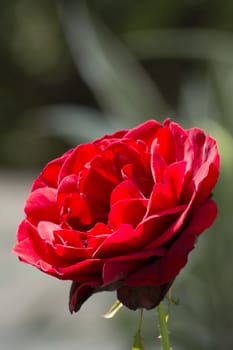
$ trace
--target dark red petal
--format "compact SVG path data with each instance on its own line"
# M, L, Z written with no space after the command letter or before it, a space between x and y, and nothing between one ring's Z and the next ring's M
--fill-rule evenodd
M136 199L143 198L143 197L137 186L130 180L124 180L124 181L117 185L113 190L111 194L110 204L111 206L120 200L132 198Z
M51 275L55 275L53 264L49 259L47 261L42 258L44 253L46 257L47 249L46 244L38 238L38 234L36 228L32 225L26 220L23 220L19 226L17 234L17 238L18 242L13 250L19 257L23 261L32 265L38 268ZM36 236L36 240L32 239ZM41 251L43 253L41 256Z
M50 221L58 224L59 218L59 213L56 200L57 192L55 189L49 188L43 187L45 188L40 188L30 193L26 201L25 206L25 212L29 220L35 225L40 221Z
M70 246L60 245L62 244L57 244L55 245L54 246L54 252L59 256L65 259L69 259L71 260L70 263L71 264L75 261L81 261L85 259L90 259L92 255L93 251L93 248L88 248L84 247L82 248L78 248Z
M57 242L62 243L65 245L74 246L72 247L81 248L83 247L83 244L82 239L83 239L82 235L85 235L86 238L86 233L84 233L80 231L69 229L63 229L59 228L57 231L55 228L53 234L56 241Z
M131 224L134 228L141 221L144 216L146 212L147 207L147 203L148 201L144 199L126 199L117 202L113 205L110 211L109 216L108 222L109 226L113 228L114 229L118 228L122 223Z
M41 260L39 256L35 251L29 238L25 239L26 240L21 241L14 247L13 252L17 254L20 260L33 266L39 269L48 274L55 276L54 267L50 264Z
M84 283L83 284L75 282L72 283L70 291L69 304L69 309L71 313L79 311L79 310L84 302L93 294L98 291L97 287L101 284L99 282L95 281L92 282Z
M136 140L140 140L144 141L150 148L150 146L155 136L158 131L162 126L161 124L154 120L149 120L130 130L125 134L124 138L127 138Z
M163 181L163 174L167 166L167 164L163 157L158 153L158 147L159 147L157 138L155 139L152 144L151 147L151 172L153 177L154 183L159 183Z
M30 221L25 220L19 229L24 232L25 237L30 240L31 244L31 252L39 257L39 261L36 262L36 266L42 270L48 273L55 275L59 278L61 277L57 272L57 268L67 266L71 264L70 258L66 258L65 256L60 256L56 251L56 245L54 235L54 231L58 230L59 226L49 222L39 222L38 229L29 222ZM31 258L30 255L24 255L24 261L30 261ZM48 272L47 267L48 265L52 267L52 271ZM20 231L19 236L23 238L23 235ZM76 258L75 262L78 260Z
M164 180L173 190L176 195L177 200L179 200L181 195L182 191L184 191L187 180L189 180L189 174L187 171L187 163L184 161L180 161L170 165L165 169L164 174Z
M156 248L160 246L160 244L156 243L162 240L165 240L165 236L168 240L168 231L172 235L174 234L173 227L174 223L178 221L183 223L182 217L187 215L183 213L186 212L187 205L181 205L173 208L168 209L146 218L139 224L136 230L137 232L136 236L142 237L140 238L143 239L144 243L140 242L143 246Z
M189 224L186 228L174 242L169 249L167 253L164 257L134 273L127 279L126 283L131 286L154 285L161 285L175 278L181 269L186 265L189 253L194 247L196 241L196 237L200 234L212 224L217 214L217 209L216 205L212 200L208 200L205 204L194 213Z
M92 224L95 218L93 218L92 208L90 206L85 195L73 192L68 195L65 199L63 204L62 221L66 221L73 229L78 230L84 230ZM97 210L95 214L97 215Z
M117 296L119 301L125 306L132 310L141 309L145 309L149 310L155 308L165 296L173 282L174 281L170 281L160 286L138 286L134 287L128 286L123 286L117 290Z
M205 155L204 153L206 140L206 136L203 130L202 130L198 128L193 128L191 129L187 130L189 139L192 145L193 151L193 155L192 170L194 175L201 166L206 159L204 159Z
M73 148L73 152L69 154L69 157L67 157L60 171L58 180L60 183L62 179L68 175L74 174L78 174L81 170L83 170L84 166L98 154L98 149L91 143L87 143L89 144L78 145L74 150Z
M205 161L209 161L208 160L212 162L216 168L217 169L219 170L220 164L220 156L216 140L211 137L212 136L207 136L206 139L205 147L204 152L204 157L203 157Z
M75 174L74 174L64 177L63 179L60 183L58 187L57 196L57 201L60 208L64 205L64 201L66 197L73 193L76 193L78 190L78 183L79 175Z
M87 200L91 202L97 202L102 204L106 206L106 201L108 205L110 199L110 195L113 189L119 182L121 180L120 175L120 169L115 169L112 163L111 159L98 157L91 162L89 170L88 168L80 179L79 185L80 187L80 192L84 193L87 197Z
M156 258L164 255L166 251L166 248L157 248L159 249L141 251L123 256L116 257L111 259L107 260L103 268L103 278L104 284L108 284L112 283L116 281L123 281L129 274L138 269L142 266L146 264L151 257Z
M146 249L154 249L162 246L165 244L176 235L185 223L191 210L193 201L189 205L185 205L177 207L178 216L171 224L170 226L169 224L167 229L166 229L158 235L154 235L153 239L146 247ZM147 227L147 225L153 225L153 217L148 219L148 223L146 220L145 230Z
M79 186L78 190L84 202L83 205L88 209L90 222L92 225L99 221L106 222L109 210L110 202L110 196L113 189L120 181L120 171L116 170L111 162L104 158L96 157L91 163L89 168L82 173L80 177L78 186ZM82 211L82 207L75 205L77 213L76 215L80 221L84 223Z
M219 154L217 145L216 140L215 140L209 136L206 136L203 130L197 128L193 128L188 130L189 139L192 144L194 157L193 158L192 167L192 171L194 175L196 174L204 163L213 164L216 169L219 170Z
M33 265L37 267L38 267L38 263L40 259L39 255L35 252L31 241L28 236L28 222L24 219L20 224L18 228L17 235L17 243L14 248L13 251L14 252L20 257L20 259Z
M70 279L74 281L81 282L83 282L94 279L99 278L102 276L102 270L104 262L102 259L87 259L83 261L79 261L71 265L69 265L65 267L58 267L57 266L56 271L60 279Z
M154 184L154 183L150 169L149 164L149 160L148 163L148 171L146 174L146 168L144 172L140 171L142 170L142 166L133 164L127 164L121 169L122 178L126 180L129 180L134 183L139 189L143 196L147 198L150 196L152 188Z
M177 200L176 195L172 186L168 184L167 184L157 183L159 184L155 184L148 202L148 206L147 210L146 217L154 215L158 213L167 209L172 208L177 206Z
M71 149L64 154L60 157L50 162L45 166L43 170L39 176L34 182L32 186L32 191L42 187L49 187L56 188L58 184L58 179L60 170L63 164L67 157L71 154L73 150Z
M185 206L181 206L179 207L173 208L153 216L146 219L135 229L129 224L121 224L119 228L107 238L105 240L97 250L93 257L104 258L110 258L131 253L142 249L157 237L158 237L176 220L178 215L184 210Z
M102 243L93 256L95 258L104 258L109 257L111 258L115 256L122 255L126 254L133 251L132 246L132 245L134 241L134 231L131 225L127 224L121 224L121 225L118 230L115 231Z
M97 222L95 226L88 231L86 232L88 232L88 236L93 236L108 235L112 233L112 231L109 226L108 226L105 224L101 222Z
M182 161L186 161L187 165L187 170L190 170L194 156L192 143L188 136L188 131L180 127L177 123L171 122L170 124L170 128L173 139L174 145L175 155L175 159L177 162Z
M171 164L172 162L176 161L175 149L174 144L173 136L170 129L170 124L166 123L163 128L159 129L156 135L157 144L156 151L165 161L167 165Z
M215 166L213 163L209 165L209 164L204 163L198 171L196 175L193 179L193 181L195 185L197 193L195 204L195 206L200 206L203 202L205 200L209 197L212 191L212 190L216 183L219 175L219 171Z

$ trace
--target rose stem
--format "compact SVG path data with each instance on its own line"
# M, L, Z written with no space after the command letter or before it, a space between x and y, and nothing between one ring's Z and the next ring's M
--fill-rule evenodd
M141 332L142 323L143 313L143 309L142 307L139 311L140 315L139 316L138 331L140 334Z
M165 316L164 303L162 302L161 301L157 308L158 314L159 323L160 333L161 334L160 337L162 348L162 350L171 350L170 345L168 331L167 324Z

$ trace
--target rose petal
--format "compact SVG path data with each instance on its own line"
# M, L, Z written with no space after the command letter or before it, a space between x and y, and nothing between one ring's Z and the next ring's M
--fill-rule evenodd
M97 236L104 235L104 236L108 235L112 233L112 229L108 226L105 224L101 222L97 222L95 226L88 231L88 236Z
M113 190L111 194L110 205L112 206L118 201L129 198L140 199L144 197L136 185L130 180L124 180L124 181L117 185Z
M40 236L42 240L48 241L49 242L53 242L54 240L54 231L61 229L59 228L61 227L53 223L45 221L40 221L42 222L39 222L37 229Z
M60 278L56 272L56 268L66 266L71 264L70 259L66 259L65 257L60 257L56 252L54 248L55 246L53 240L53 229L58 229L58 226L52 223L40 222L39 227L39 233L36 227L31 224L28 220L24 220L19 227L18 232L18 237L22 238L24 236L25 241L30 249L28 248L24 255L22 255L22 251L19 256L26 262L31 263L31 256L37 257L34 265L42 270L47 273L54 275L59 278ZM17 246L20 245L21 241L17 243L15 248L17 251Z
M193 177L193 182L196 188L197 194L196 202L195 204L196 206L200 206L203 202L205 200L209 197L212 191L212 190L216 183L219 175L219 169L213 164L215 163L208 164L210 163L204 163L197 172L194 178Z
M91 258L93 252L93 248L83 247L84 248L79 248L68 246L63 245L59 244L56 244L54 247L54 251L57 255L66 259L70 259L71 260L70 264L72 264L74 260L75 261L82 261L82 260Z
M65 153L60 157L50 162L45 166L43 170L39 176L34 182L31 190L34 191L39 188L45 187L49 187L56 188L58 184L58 178L60 170L64 162L69 156L72 152L73 150L71 149Z
M154 249L161 245L161 241L165 242L173 236L176 231L174 231L174 223L178 222L183 224L188 212L187 205L181 205L176 207L168 209L146 218L138 225L137 230L139 235L144 238L144 243L147 248L149 247Z
M176 159L174 143L173 136L170 129L170 122L171 121L167 120L164 123L163 128L158 129L155 140L156 140L156 153L161 156L160 157L164 159L167 165L168 165L175 161Z
M61 209L64 204L65 198L70 195L70 194L75 193L78 191L78 187L79 175L75 174L71 174L73 175L69 175L63 178L58 187L57 196L57 203Z
M107 260L103 268L103 278L104 284L109 284L115 281L123 281L128 275L130 273L139 269L143 265L148 263L150 258L156 259L156 257L165 255L166 248L157 248L159 249L140 251L124 256L116 257L112 259Z
M20 258L23 261L33 265L34 266L39 267L40 256L38 255L34 249L31 241L28 236L28 222L24 219L20 224L18 228L17 235L17 243L13 249L13 253L14 251Z
M130 139L138 140L142 140L150 147L151 144L155 136L158 131L162 126L161 124L154 120L149 120L138 126L130 130L126 133L124 137Z
M188 130L188 136L192 145L194 157L193 155L192 170L194 175L196 172L205 161L204 156L205 158L205 150L206 136L203 130L202 130L198 128L193 128Z
M151 196L148 202L146 217L154 215L157 213L173 207L176 207L177 203L177 200L173 187L168 184L164 184L158 183L159 184L155 184L151 194Z
M109 216L108 222L109 226L113 228L114 229L118 228L122 223L130 224L134 227L141 221L144 216L146 212L147 207L147 203L148 201L144 199L126 199L117 202L113 205L110 211Z
M83 242L84 236L86 240L87 239L87 235L85 232L69 229L61 229L60 226L58 230L54 229L53 234L56 242L62 243L65 245L74 246L72 247L78 248L82 248L83 246Z
M156 139L152 142L151 151L151 170L154 182L154 183L158 183L163 181L163 174L167 166L167 164L162 156L157 152L158 147L158 140Z
M217 214L217 209L216 205L212 200L208 200L204 205L195 211L188 226L186 228L174 242L169 249L166 255L157 261L147 266L146 266L134 273L127 279L126 284L131 286L144 285L161 285L175 278L178 273L187 262L188 254L194 247L197 235L201 234L206 229L212 224Z
M56 271L60 279L70 279L74 281L80 282L84 282L95 279L96 278L100 278L102 275L102 270L104 262L102 259L85 259L87 260L77 262L68 266L62 267L58 267L57 266Z
M101 284L96 281L93 282L85 283L83 283L83 284L75 282L72 283L70 291L69 306L70 311L71 313L79 311L79 310L84 302L93 294L98 291L97 287Z
M195 175L205 163L212 164L214 165L216 169L219 169L219 154L216 142L212 137L208 136L206 136L203 130L197 128L193 128L188 130L189 139L191 140L191 145L192 143L194 157L193 158L192 167L193 175Z
M187 171L187 165L186 161L180 161L170 165L165 169L164 174L164 179L165 183L169 184L170 186L173 190L176 195L177 201L180 200L181 195L182 191L185 191L186 187L186 183L189 178L189 174Z
M119 301L125 306L132 310L141 309L145 309L149 310L156 307L165 296L171 286L173 281L170 281L160 286L123 286L117 290L117 296Z
M96 251L94 255L95 258L111 258L116 256L128 254L142 249L157 237L159 237L164 230L171 225L171 224L184 209L187 206L180 206L155 215L146 219L135 229L129 224L121 224L119 228L107 238L105 240Z
M39 221L50 221L58 224L59 218L59 212L56 200L57 193L56 189L50 188L44 188L40 188L30 193L26 201L25 206L25 212L29 220L35 225L37 225Z
M122 169L121 174L122 172L122 178L125 180L129 180L135 184L145 198L147 198L150 196L152 188L154 184L152 173L147 174L140 171L141 167L140 165L136 166L132 164L126 164ZM148 163L148 170L149 168L149 161Z
M79 172L83 170L84 166L98 154L98 149L92 143L88 143L88 144L79 145L68 155L70 156L66 158L62 167L59 174L59 180L58 178L59 183L60 183L62 179L68 175L74 174L78 174Z
M193 151L193 147L191 141L188 136L188 131L180 127L177 123L173 122L170 123L170 128L174 143L175 155L175 159L177 162L181 161L185 161L187 164L187 169L188 171L191 167L194 156Z

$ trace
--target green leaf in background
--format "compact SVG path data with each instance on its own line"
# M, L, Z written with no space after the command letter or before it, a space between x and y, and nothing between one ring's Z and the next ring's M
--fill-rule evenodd
M130 126L134 123L141 122L143 117L147 116L162 115L167 115L170 110L162 95L155 84L150 78L136 58L118 38L95 16L89 10L84 0L77 2L63 2L63 6L61 11L63 24L66 37L75 62L84 79L93 92L103 110L108 113L117 116L121 125Z

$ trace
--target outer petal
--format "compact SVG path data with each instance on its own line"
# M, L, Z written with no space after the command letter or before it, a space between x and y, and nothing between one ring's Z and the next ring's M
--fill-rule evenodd
M49 187L56 188L58 184L58 179L60 171L61 168L65 160L72 154L73 150L71 149L64 154L60 157L50 162L45 166L43 170L39 176L34 182L32 186L32 191L42 187Z
M100 279L102 275L102 270L104 262L104 260L100 259L85 259L87 260L80 261L69 265L65 267L57 267L56 270L57 274L60 279L64 279L66 280L68 279L79 282L95 281Z
M203 130L197 128L193 128L188 130L189 139L190 139L193 149L194 156L192 166L193 174L197 174L196 173L205 162L212 163L214 164L216 168L219 168L219 153L217 147L216 141L212 138L210 136L206 136Z
M18 256L22 261L30 264L34 266L51 275L55 275L54 270L53 264L43 259L40 254L41 250L41 243L38 238L38 243L35 250L35 242L33 241L33 237L38 235L36 228L32 225L26 220L23 220L18 228L17 236L18 242L13 250ZM42 246L43 253L44 251ZM42 245L43 247L43 242Z
M25 206L25 212L30 221L35 225L37 225L39 221L50 221L58 224L59 216L59 212L56 199L57 193L56 189L43 187L45 188L40 188L30 193L26 201Z
M166 162L161 155L157 152L158 147L158 140L156 139L152 142L151 149L151 172L153 177L154 183L158 183L163 181L163 174L167 166L167 164Z
M117 290L117 296L120 302L127 307L132 310L140 309L144 308L148 310L156 307L165 296L169 289L173 281L171 281L159 286L139 286L135 287L127 286L123 286Z
M141 140L145 142L150 147L151 144L154 139L155 138L158 131L162 126L161 124L154 120L149 120L130 130L126 133L124 137L129 139L131 138L135 140Z
M90 160L98 154L98 150L93 144L89 143L89 144L78 145L69 155L70 156L66 158L60 171L58 180L60 183L62 179L68 175L74 174L78 174Z
M189 252L193 249L196 241L196 237L200 234L212 224L217 214L217 208L215 202L208 200L205 204L194 213L188 226L187 227L174 242L171 246L166 255L157 261L141 269L134 273L126 280L126 284L131 286L154 285L161 285L175 278L179 272L185 265L187 262Z
M176 161L185 161L188 165L187 169L191 169L192 163L194 157L193 150L193 146L188 136L188 131L180 127L177 123L171 122L170 125L170 129L173 137L175 152Z
M101 284L97 282L91 282L80 284L82 283L73 282L71 286L70 293L69 304L69 308L71 313L79 311L79 310L84 302L93 294L98 291L98 286Z
M160 128L156 134L156 138L155 139L157 143L156 150L156 151L160 157L164 159L167 165L168 165L175 161L176 159L174 143L173 136L170 129L170 122L171 121L167 120L164 123L163 128Z
M166 251L166 248L158 248L151 250L144 250L134 253L123 256L115 257L117 258L108 259L105 263L103 269L103 278L104 284L108 284L112 283L116 281L124 281L128 275L137 270L141 267L150 262L153 257L154 261L157 258L165 255Z

